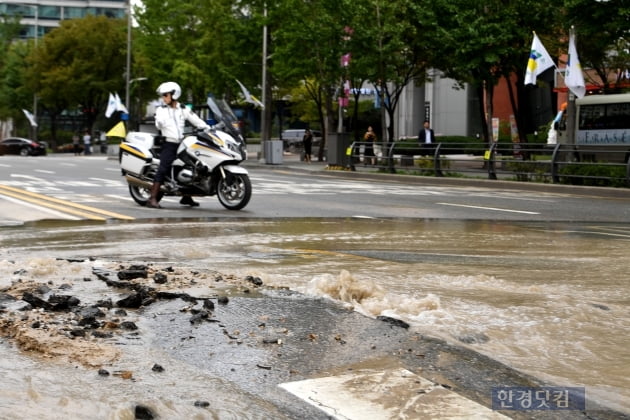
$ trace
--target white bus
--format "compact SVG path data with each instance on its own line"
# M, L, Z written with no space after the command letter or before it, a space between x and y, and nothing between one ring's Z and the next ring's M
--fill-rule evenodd
M598 95L587 96L576 100L575 144L593 146L599 145L614 146L630 146L630 93L624 94ZM559 139L561 143L566 142L566 135L560 134Z

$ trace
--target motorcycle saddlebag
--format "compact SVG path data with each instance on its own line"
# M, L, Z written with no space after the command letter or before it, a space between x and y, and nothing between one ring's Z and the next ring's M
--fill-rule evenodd
M142 174L144 167L152 162L152 156L147 154L137 147L123 142L120 146L121 156L120 166L125 171L136 174Z

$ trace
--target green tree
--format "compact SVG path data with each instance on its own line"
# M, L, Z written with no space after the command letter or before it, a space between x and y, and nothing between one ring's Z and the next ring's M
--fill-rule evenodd
M568 38L568 28L572 25L576 27L578 56L583 69L591 68L596 72L600 80L588 80L588 82L600 85L606 91L618 91L620 82L630 82L627 78L618 78L616 73L620 70L626 70L630 68L630 2L623 0L595 1L589 0L565 0L565 30Z
M14 17L0 16L0 47L5 53L0 56L0 120L15 118L21 113L19 105L25 106L24 100L23 77L22 70L24 67L24 58L28 51L29 46L27 42L16 41L20 30L19 19Z
M60 27L55 29L39 40L37 47L28 58L30 66L26 68L26 83L31 90L37 93L40 105L46 110L51 119L51 138L54 147L56 143L56 120L63 111L79 108L83 115L86 129L92 130L97 117L104 113L110 92L124 92L125 84L124 74L126 55L126 20L89 16L82 19L65 20L61 22Z
M542 33L556 27L555 20L560 11L551 3L542 4L536 1L488 1L480 3L457 0L434 4L443 12L436 15L439 25L440 53L436 58L435 67L441 69L448 76L462 83L468 83L477 91L478 97L485 99L486 108L479 108L485 140L490 140L494 88L502 77L506 78L511 94L513 110L520 132L524 141L523 121L515 97L526 97L523 84L524 74L532 38L532 30ZM516 86L512 81L511 74L516 74ZM515 86L519 95L513 93ZM552 55L554 50L548 49Z
M16 129L25 128L31 130L30 124L22 112L21 109L27 109L32 111L34 98L33 92L26 87L25 83L24 70L26 66L26 58L32 49L32 42L17 41L8 45L4 59L4 64L2 68L2 77L0 93L0 119L12 119L15 123Z
M426 1L422 2L407 0L392 2L380 0L368 0L353 6L355 23L352 41L353 58L357 58L357 65L351 68L354 78L360 80L364 77L374 85L380 98L380 102L388 116L390 123L385 133L385 113L382 114L381 123L383 131L381 138L393 141L394 125L394 116L401 95L406 86L412 83L423 83L428 69L432 66L436 43L436 19L430 2Z
M323 129L323 137L318 159L323 160L323 152L327 139L326 134L333 130L336 115L334 105L335 93L343 81L343 72L340 65L341 56L346 52L344 46L345 28L351 20L349 13L351 6L348 1L326 0L317 0L306 2L299 0L289 0L284 2L270 13L270 20L276 23L272 38L273 59L272 70L277 82L295 86L302 85L309 97L316 105L320 125Z
M260 63L260 36L250 19L249 8L237 2L225 0L195 0L181 1L145 0L142 8L137 10L138 31L135 40L141 54L151 59L147 66L143 66L143 72L156 86L163 81L172 80L180 84L183 90L183 100L198 103L205 103L206 95L211 92L220 96L224 94L232 96L232 92L238 90L237 78L250 87L253 79L250 64L253 62Z

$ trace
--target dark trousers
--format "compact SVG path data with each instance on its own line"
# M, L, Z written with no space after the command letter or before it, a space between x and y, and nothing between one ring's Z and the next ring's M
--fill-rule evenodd
M171 142L164 142L161 146L160 163L154 179L155 182L159 183L163 183L166 177L170 172L171 166L176 157L179 144Z
M303 144L304 146L304 150L305 154L310 156L312 153L312 141L304 141Z
M432 156L434 153L434 145L431 143L424 143L421 145L422 155L425 156Z

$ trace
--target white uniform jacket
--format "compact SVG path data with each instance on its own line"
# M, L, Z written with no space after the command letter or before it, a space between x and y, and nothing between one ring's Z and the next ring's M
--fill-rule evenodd
M209 128L209 126L190 109L177 103L176 107L162 105L156 109L155 120L156 128L161 131L162 135L166 138L167 142L180 143L183 138L185 122L187 121L199 129Z

